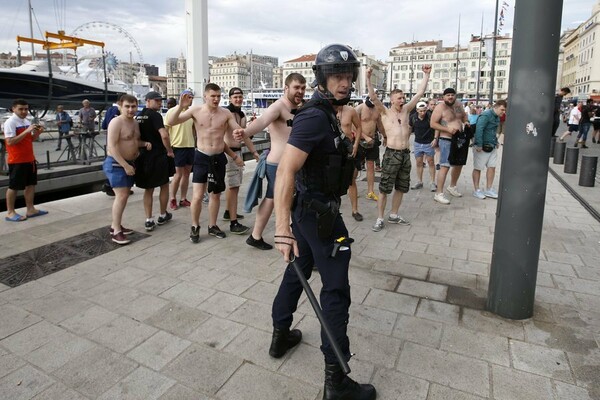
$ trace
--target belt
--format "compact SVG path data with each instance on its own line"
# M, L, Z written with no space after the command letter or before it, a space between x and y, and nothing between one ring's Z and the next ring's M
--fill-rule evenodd
M443 137L440 136L439 139L442 140L450 141L452 140L451 138Z
M408 149L397 149L387 148L390 150L394 152L405 153L409 154L410 153L410 149L406 148Z
M237 152L241 151L241 147L230 147L230 150L234 151L232 152Z

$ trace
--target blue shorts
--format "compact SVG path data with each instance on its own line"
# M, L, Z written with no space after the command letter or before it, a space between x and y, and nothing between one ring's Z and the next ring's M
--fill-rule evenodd
M126 174L125 170L112 156L107 156L104 161L103 166L103 170L109 182L111 187L115 188L124 187L131 188L134 183L134 176L130 176Z
M175 167L182 167L194 165L195 148L177 148L173 147Z
M450 168L449 167L451 166L449 162L449 158L451 145L451 139L447 138L440 137L438 143L438 145L440 149L440 158L439 162L441 166Z
M225 169L227 161L225 153L222 153L211 156L205 154L198 150L195 150L195 154L193 168L193 172L192 183L207 183L209 170L209 161L211 157L215 157L217 162L215 173L219 183L224 186L225 178Z
M430 143L424 144L416 142L414 142L414 153L415 157L421 157L424 155L431 157L433 157L435 153L435 151L431 145Z
M266 162L266 167L267 189L266 191L265 198L273 199L274 197L274 191L276 175L278 164Z

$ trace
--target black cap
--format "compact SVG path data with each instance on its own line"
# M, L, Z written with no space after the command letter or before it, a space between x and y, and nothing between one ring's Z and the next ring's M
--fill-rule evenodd
M456 94L456 92L454 88L449 87L444 90L443 95L450 94Z
M161 94L155 91L149 91L145 96L145 100L150 100L159 99L163 100L164 98Z

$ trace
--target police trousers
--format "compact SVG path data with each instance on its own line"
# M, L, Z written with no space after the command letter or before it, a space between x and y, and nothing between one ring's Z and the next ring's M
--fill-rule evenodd
M349 316L348 312L351 301L348 273L351 250L338 251L335 257L331 257L334 240L342 236L348 237L348 232L339 213L336 219L331 237L325 240L319 239L317 235L317 213L303 205L303 199L299 198L295 209L292 213L292 231L297 241L299 249L299 256L296 260L307 280L311 277L313 265L317 268L321 277L322 287L320 294L320 303L325 317L337 341L346 360L350 360L349 340L347 334L347 328ZM292 265L287 265L282 281L274 301L272 310L273 326L278 329L288 329L292 326L293 316L303 289ZM330 343L323 330L321 330L321 347L326 363L338 363Z

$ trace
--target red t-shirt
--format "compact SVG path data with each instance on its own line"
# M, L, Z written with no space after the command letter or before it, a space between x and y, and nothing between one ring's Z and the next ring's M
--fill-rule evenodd
M10 145L5 141L8 156L7 163L9 164L26 163L35 161L35 156L33 150L33 135L26 135L25 138L16 144ZM13 114L4 124L4 134L6 138L10 138L15 137L20 134L29 127L30 123L27 119L22 119Z

